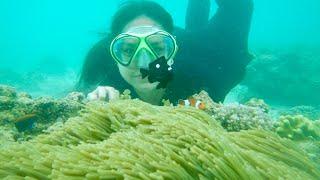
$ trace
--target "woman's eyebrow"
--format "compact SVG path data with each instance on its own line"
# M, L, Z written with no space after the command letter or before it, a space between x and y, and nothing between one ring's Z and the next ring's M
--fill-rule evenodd
M133 44L137 42L137 40L133 39L125 39L124 42L127 43L132 43Z
M158 39L154 40L148 43L155 45L160 45L164 44L164 41L161 39Z

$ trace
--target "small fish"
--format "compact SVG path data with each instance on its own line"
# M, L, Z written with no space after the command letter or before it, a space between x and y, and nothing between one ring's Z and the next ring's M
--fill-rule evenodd
M36 114L27 114L18 118L14 119L14 122L17 123L25 121L36 117Z
M157 82L161 82L157 85L157 89L164 88L167 86L168 82L172 80L173 78L173 72L172 67L167 64L167 61L164 56L163 56L150 63L148 69L145 69L141 68L140 71L142 75L142 78L148 77L148 81L151 83Z
M28 130L32 129L35 121L36 115L37 114L29 114L25 115L14 120L16 128L17 128L19 132L27 131Z
M190 106L194 107L198 109L204 110L206 108L204 103L203 102L192 97L190 97L186 100L179 100L178 104L184 106Z

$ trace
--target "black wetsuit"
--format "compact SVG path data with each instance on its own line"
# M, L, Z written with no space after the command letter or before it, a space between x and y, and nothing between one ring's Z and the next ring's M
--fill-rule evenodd
M174 78L167 86L164 99L170 99L171 102L175 102L179 99L184 99L193 94L197 93L201 90L206 90L215 101L223 101L228 92L240 82L244 76L246 65L250 62L251 57L248 51L247 43L250 26L253 4L252 0L216 0L218 7L216 14L209 21L210 0L189 0L186 19L186 29L176 28L174 34L176 36L179 49L177 55L174 59ZM122 77L115 62L108 51L111 40L110 38L105 38L96 44L90 51L86 59L78 88L87 93L93 90L98 86L111 86L121 91L129 88L132 92L133 97L138 97L133 89Z

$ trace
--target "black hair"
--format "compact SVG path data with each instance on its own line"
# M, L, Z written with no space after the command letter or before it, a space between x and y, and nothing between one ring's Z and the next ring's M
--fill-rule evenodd
M119 34L128 23L138 17L142 15L144 15L150 18L160 24L167 32L172 33L173 29L173 20L170 14L160 5L155 2L147 0L132 0L128 1L125 1L120 7L113 17L111 25L111 34L113 37Z

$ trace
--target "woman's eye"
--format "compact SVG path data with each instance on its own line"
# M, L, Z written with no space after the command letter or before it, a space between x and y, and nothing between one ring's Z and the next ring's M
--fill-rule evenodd
M164 47L156 47L153 49L157 52L163 52L164 51Z
M126 49L125 52L128 53L132 53L134 51L131 49Z
M134 53L134 49L132 48L125 48L122 50L124 54L128 55L132 55Z

